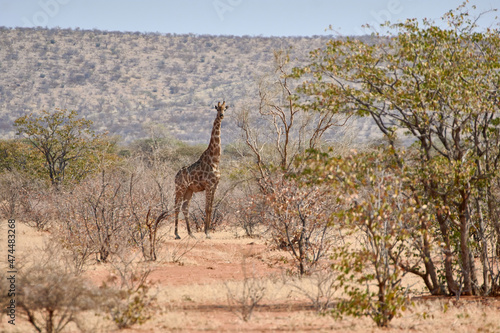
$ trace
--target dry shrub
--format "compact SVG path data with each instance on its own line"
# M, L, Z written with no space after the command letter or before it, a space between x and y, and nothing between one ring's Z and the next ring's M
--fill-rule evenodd
M109 256L123 249L130 244L128 219L126 213L126 204L127 188L123 181L123 176L120 171L108 172L103 171L99 176L90 177L74 188L72 192L64 197L59 206L61 215L61 226L58 234L64 246L74 253L75 257L83 261L93 253L98 254L98 260L103 262L107 261Z
M45 188L35 189L24 189L20 197L21 211L21 215L26 224L40 231L46 230L51 227L51 222L55 219L58 214L56 206L58 199L58 195L52 188Z
M116 254L133 246L137 246L141 251L145 260L156 260L158 247L161 243L162 236L159 232L162 222L170 216L171 207L167 204L172 201L172 189L168 182L168 178L163 176L158 170L145 168L140 165L131 165L130 170L120 169L102 171L99 175L89 177L73 189L71 193L66 194L59 205L61 222L59 226L58 236L65 246L74 253L75 265L81 265L93 254L98 254L98 261L107 261L110 255Z
M141 249L144 259L152 261L156 260L159 248L162 244L163 236L160 232L160 228L163 222L169 218L173 213L173 178L167 175L172 175L172 171L164 164L158 162L148 169L143 163L135 163L127 178L127 187L128 187L125 210L129 221L131 241Z
M33 227L40 231L48 229L52 220L57 216L57 211L55 203L56 194L44 181L37 179L31 179L26 175L14 170L15 171L7 171L0 174L0 217L7 218L17 217L31 227Z
M327 257L330 249L335 244L334 228L330 225L331 215L335 206L326 190L318 186L301 186L293 179L279 175L272 178L268 178L266 184L266 192L264 196L266 205L265 222L270 230L271 243L274 247L286 250L291 253L300 275L308 273L313 268L319 264L321 260Z
M200 241L189 236L189 238L178 240L167 249L167 258L170 262L179 264L180 265L184 265L182 260L184 256L197 246Z
M260 236L259 230L261 229L260 227L265 225L266 202L264 196L260 195L254 195L255 191L250 188L246 188L236 193L231 197L230 201L232 217L237 228L242 228L248 237L255 237Z
M151 319L156 310L156 296L150 294L152 283L148 278L151 272L151 268L140 263L136 260L135 256L120 255L111 262L113 269L113 273L103 287L108 291L108 298L105 306L110 317L119 329L128 328L136 324L140 325Z
M297 278L291 281L293 288L300 294L309 299L315 310L320 314L324 314L332 307L335 291L335 285L337 277L337 273L329 269L314 271L310 276Z
M94 314L99 316L103 313L121 329L144 323L152 317L156 310L156 297L151 292L152 283L148 279L151 269L142 263L138 262L134 256L116 256L111 263L113 272L107 282L98 288L89 283L78 271L67 265L64 256L64 250L50 242L42 249L18 261L23 263L16 276L16 295L17 315L31 324L37 332L44 332L49 333L60 332L74 325L81 330L85 321L84 315ZM0 299L3 305L10 301L7 297L7 278L3 272L0 287L0 291L4 291Z
M319 186L300 185L298 181L277 171L274 175L261 179L259 189L252 192L249 188L246 195L234 196L232 201L234 216L238 226L243 228L248 236L256 236L259 228L262 234L269 239L268 243L270 248L288 251L292 256L294 265L300 275L309 273L329 255L329 251L337 239L335 227L331 225L331 215L336 206L327 190Z
M42 251L37 251L37 255L22 259L24 266L19 269L16 282L17 289L16 300L20 315L26 319L38 332L50 333L63 331L71 322L75 322L82 311L95 310L102 300L100 291L88 283L78 274L62 264L61 251L52 245L47 245Z
M23 187L23 180L22 175L15 171L10 172L6 172L0 173L0 211L1 217L7 219L11 218L15 216L18 210L19 205L20 197Z
M234 312L238 317L246 322L250 320L254 310L258 304L263 298L266 292L266 283L261 279L255 277L255 268L252 266L252 271L250 276L248 275L245 261L243 258L242 267L244 278L241 287L230 288L227 283L225 284L227 291L227 298L229 306L233 308Z

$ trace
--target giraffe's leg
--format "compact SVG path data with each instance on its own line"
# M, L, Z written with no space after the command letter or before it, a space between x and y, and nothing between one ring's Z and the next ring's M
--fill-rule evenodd
M204 230L207 238L210 238L209 233L209 229L211 221L212 215L212 207L214 198L215 190L216 189L207 189L206 192L206 205L205 209L206 213Z
M182 211L185 218L187 229L189 236L192 236L189 223L189 206L191 198L193 194L193 191L189 189L187 189L183 197Z
M178 220L179 214L181 207L183 199L183 195L182 191L178 190L180 191L176 191L175 200L175 207L174 205L175 213L175 239L180 239L180 237L178 234Z

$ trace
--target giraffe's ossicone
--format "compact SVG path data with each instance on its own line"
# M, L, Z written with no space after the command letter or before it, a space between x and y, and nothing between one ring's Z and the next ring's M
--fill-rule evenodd
M206 192L205 222L204 229L206 236L209 237L208 233L211 221L212 213L212 208L215 192L219 183L220 175L219 165L221 153L221 140L220 136L221 122L228 107L224 101L221 105L220 101L215 107L217 114L213 126L209 145L197 161L189 166L183 168L176 174L175 181L175 238L180 239L178 232L178 217L181 210L185 218L188 234L192 235L189 224L189 204L192 197L193 193L204 191Z

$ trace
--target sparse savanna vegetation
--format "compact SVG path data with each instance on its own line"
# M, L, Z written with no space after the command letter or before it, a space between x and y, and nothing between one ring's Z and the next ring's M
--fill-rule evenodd
M54 29L0 29L0 72L0 114L5 137L0 141L0 241L4 252L0 274L1 330L6 332L279 331L411 331L500 332L500 218L498 210L500 195L500 33L496 29L479 30L475 22L482 14L466 3L442 16L447 28L430 21L386 24L387 35L356 38L276 38L148 34ZM203 235L205 196L194 194L189 213L194 237L188 237L184 223L180 223L181 240L174 239L174 176L181 167L195 161L207 146L215 102L223 99L232 107L222 126L221 178L213 204L210 239ZM367 117L375 134L368 141L360 126Z

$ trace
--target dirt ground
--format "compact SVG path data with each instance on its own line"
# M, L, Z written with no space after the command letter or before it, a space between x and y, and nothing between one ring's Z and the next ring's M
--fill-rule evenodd
M168 233L157 262L148 266L152 271L148 279L153 285L150 292L156 294L158 306L152 319L131 329L119 330L103 315L87 314L82 317L80 328L87 332L156 332L369 332L500 332L500 299L468 298L463 297L458 301L454 298L434 298L420 293L418 285L412 299L414 305L404 312L401 317L393 319L387 329L377 328L370 318L353 318L347 317L335 321L330 315L318 315L307 296L317 294L316 283L312 277L299 280L286 273L290 266L286 263L287 253L269 250L262 240L236 236L233 231L213 233L211 239L206 239L203 234L196 234L196 239L186 238L177 242ZM254 310L249 321L243 321L241 310L229 301L241 296L249 281L257 281L256 286L263 290L263 297ZM28 253L31 249L40 247L50 238L48 233L37 232L22 224L17 224L17 251ZM112 267L108 264L91 263L84 274L97 286L109 278ZM18 315L15 326L9 325L4 314L0 324L0 332L34 332L33 328ZM1 243L5 244L5 228L1 228ZM74 327L68 327L67 332L80 332ZM332 303L342 295L333 294ZM414 281L407 282L413 285Z

